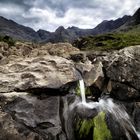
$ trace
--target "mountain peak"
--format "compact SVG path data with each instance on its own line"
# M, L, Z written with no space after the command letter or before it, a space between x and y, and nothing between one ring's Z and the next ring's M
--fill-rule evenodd
M62 26L59 26L56 30L55 32L60 32L65 30L66 29Z
M135 13L133 16L133 21L134 19L135 24L140 24L140 7Z
M139 15L140 15L140 8L138 8L134 15L134 16Z

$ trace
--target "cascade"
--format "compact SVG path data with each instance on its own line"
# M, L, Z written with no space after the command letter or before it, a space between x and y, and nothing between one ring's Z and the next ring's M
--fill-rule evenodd
M85 107L86 108L91 109L95 109L95 107L98 111L99 112L103 112L111 114L113 117L120 125L124 131L126 136L128 140L132 140L131 135L132 134L136 134L137 136L137 140L139 136L135 129L135 127L134 127L128 114L125 110L124 107L121 106L113 102L113 99L109 98L105 98L99 99L99 102L87 102L86 100L85 91L85 87L84 82L85 81L81 80L79 82L81 94L81 99L82 99L81 103L78 103L78 106L82 106L81 105Z

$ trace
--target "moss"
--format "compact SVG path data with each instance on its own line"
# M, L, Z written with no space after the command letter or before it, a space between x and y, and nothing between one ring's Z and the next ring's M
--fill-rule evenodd
M112 138L110 130L107 128L107 125L105 119L105 113L101 112L99 115L94 118L94 123L95 127L94 128L94 140L111 140Z
M91 96L92 94L91 89L88 87L86 87L85 91L86 89L85 93L86 91L86 96Z
M90 137L91 138L93 138L93 134L94 124L94 119L91 119L87 120L80 120L77 122L76 129L76 138L81 140L82 139L86 139Z
M77 96L80 96L80 88L79 81L78 83L75 90Z
M97 115L99 116L94 117L96 118L83 120L78 119L79 121L77 122L76 129L76 139L81 140L85 139L96 140L112 140L111 132L110 131L107 127L107 125L105 119L105 113L102 112Z

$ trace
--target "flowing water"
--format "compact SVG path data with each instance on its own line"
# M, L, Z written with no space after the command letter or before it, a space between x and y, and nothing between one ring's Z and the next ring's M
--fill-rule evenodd
M137 135L138 138L139 136L139 135L136 131L131 121L129 116L125 110L124 107L123 107L119 105L114 103L113 100L114 99L109 98L103 99L99 99L99 102L86 102L85 91L85 87L84 82L85 81L81 80L79 81L81 94L82 102L79 104L77 105L82 105L89 109L93 109L98 108L96 109L100 112L104 111L103 112L111 114L113 117L120 125L124 131L126 136L128 140L132 140L131 135L132 133L133 135L133 133Z

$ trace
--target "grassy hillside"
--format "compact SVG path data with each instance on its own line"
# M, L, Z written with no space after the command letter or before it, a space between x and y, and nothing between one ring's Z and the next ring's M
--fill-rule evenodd
M77 47L82 50L113 50L118 50L125 47L133 45L140 45L140 24L139 26L137 25L138 26L129 27L129 29L117 32L106 34L94 36L84 37L77 40L72 44L76 47Z

